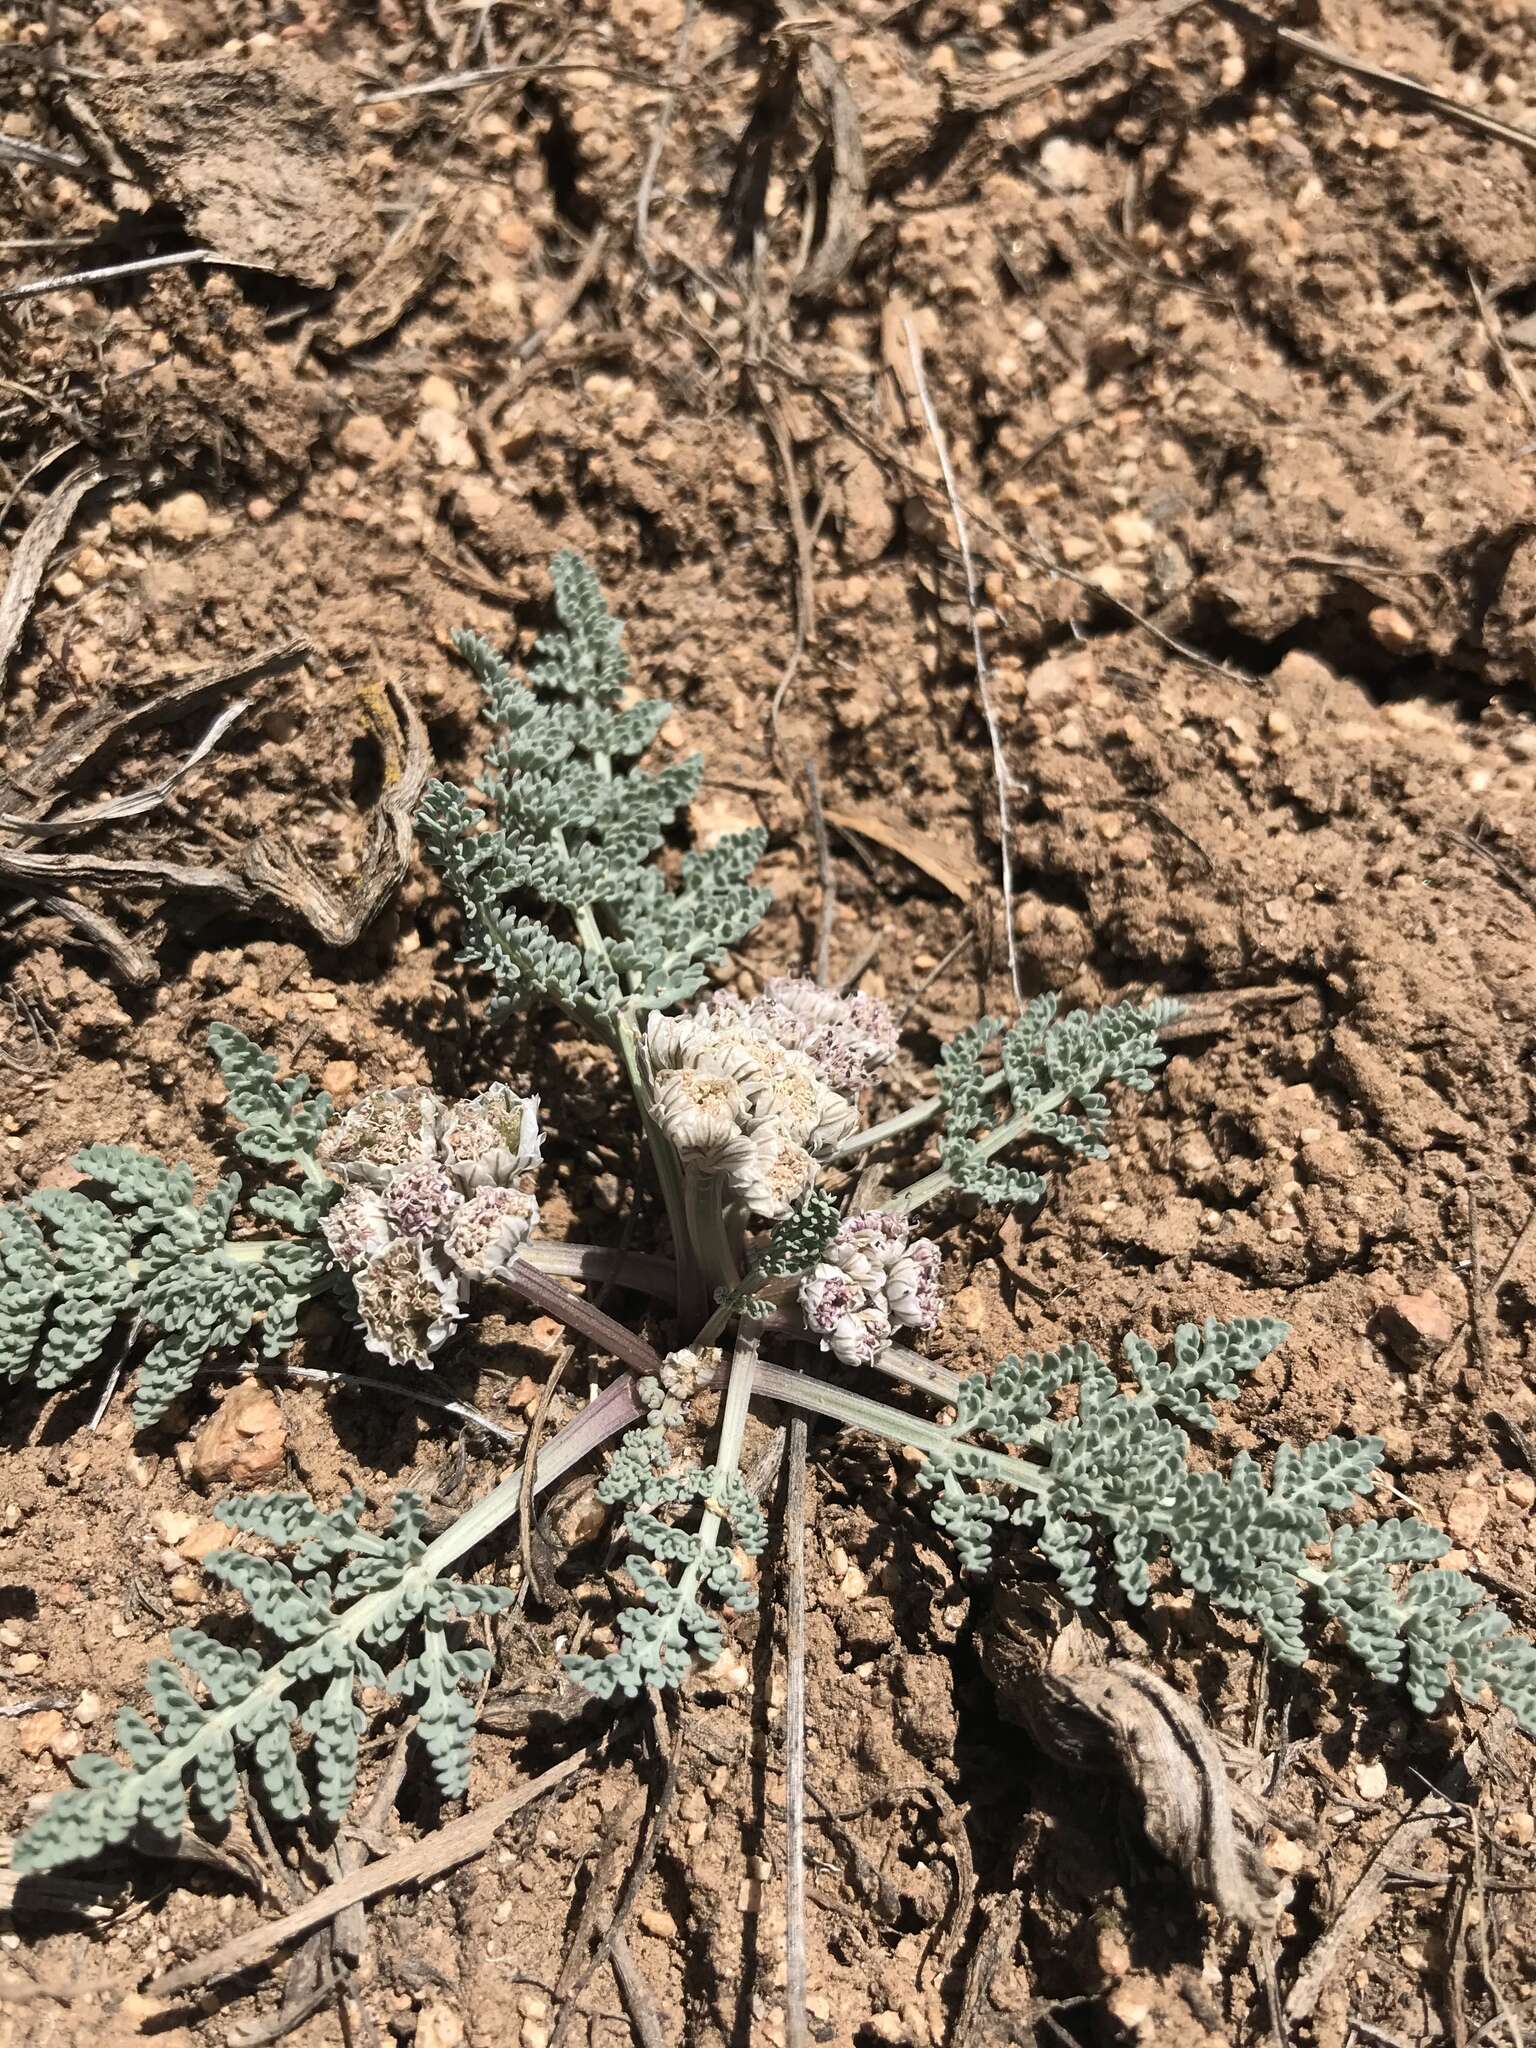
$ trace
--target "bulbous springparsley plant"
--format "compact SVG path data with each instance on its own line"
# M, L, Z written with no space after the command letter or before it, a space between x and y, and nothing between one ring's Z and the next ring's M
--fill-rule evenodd
M986 1018L943 1049L933 1098L870 1124L863 1104L897 1046L884 1004L785 977L746 1001L705 984L769 906L751 878L764 835L731 834L704 853L672 845L701 775L697 756L649 772L640 762L670 707L632 698L620 631L585 564L563 554L552 565L558 627L540 641L526 682L477 636L457 642L484 691L492 738L476 797L436 782L420 814L423 845L463 910L463 959L489 977L496 1016L558 1008L616 1054L665 1209L665 1238L639 1254L548 1241L539 1230L540 1103L499 1081L458 1102L423 1087L376 1089L342 1113L227 1025L211 1034L241 1152L267 1176L250 1194L235 1173L200 1197L192 1170L119 1146L78 1154L81 1189L40 1191L0 1211L0 1375L50 1391L91 1370L137 1365L136 1418L158 1421L211 1359L288 1349L306 1301L329 1295L387 1366L430 1369L485 1293L509 1288L556 1315L627 1369L431 1544L415 1497L400 1493L377 1530L364 1529L357 1494L327 1514L299 1493L241 1496L217 1511L240 1537L207 1564L248 1606L256 1637L246 1649L184 1629L147 1677L160 1728L126 1708L115 1731L126 1761L95 1755L14 1848L16 1868L41 1871L126 1840L138 1825L174 1835L191 1800L213 1822L232 1810L241 1759L274 1813L336 1825L355 1782L363 1687L391 1690L408 1708L443 1792L465 1789L473 1708L465 1691L488 1667L461 1629L512 1597L453 1570L536 1493L617 1438L598 1494L623 1512L634 1601L566 1668L599 1697L674 1684L724 1651L730 1619L756 1604L748 1563L767 1542L767 1516L739 1470L745 1422L754 1395L878 1435L920 1453L919 1482L962 1571L985 1576L1005 1530L1022 1531L1078 1605L1183 1586L1255 1625L1279 1660L1299 1664L1320 1627L1429 1713L1455 1688L1502 1701L1536 1733L1536 1650L1463 1572L1432 1568L1447 1539L1415 1516L1363 1519L1383 1450L1370 1436L1280 1447L1267 1472L1245 1452L1222 1471L1190 1451L1287 1331L1270 1317L1179 1326L1168 1353L1132 1334L1118 1372L1082 1342L958 1380L898 1341L934 1327L942 1307L940 1246L914 1224L952 1199L1028 1207L1045 1198L1048 1155L1107 1157L1114 1089L1149 1090L1164 1059L1157 1035L1180 1007L1166 998L1066 1013L1046 994L1013 1021ZM938 1125L937 1162L903 1184L848 1173L850 1161ZM653 1299L660 1346L559 1283L587 1276ZM850 1381L875 1371L937 1402L937 1416L882 1401ZM689 1452L698 1395L724 1387L708 1464ZM802 1348L812 1371L773 1362L763 1344Z

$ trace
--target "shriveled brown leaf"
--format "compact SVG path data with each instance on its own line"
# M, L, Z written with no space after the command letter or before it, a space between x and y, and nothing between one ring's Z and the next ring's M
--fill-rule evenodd
M969 902L972 890L987 879L982 869L960 847L917 829L908 822L890 818L872 809L861 807L857 809L826 809L825 816L830 824L863 837L901 857L962 902Z

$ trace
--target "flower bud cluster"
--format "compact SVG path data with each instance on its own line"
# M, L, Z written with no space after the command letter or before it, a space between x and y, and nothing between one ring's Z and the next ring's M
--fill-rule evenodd
M541 1151L536 1101L499 1084L452 1104L422 1086L372 1091L329 1127L317 1151L318 1162L343 1184L343 1192L321 1222L333 1258L353 1280L367 1347L394 1363L426 1367L461 1319L467 1281L495 1279L525 1244L537 1220L537 1202L518 1183L540 1163Z
M680 1428L685 1420L687 1402L710 1380L713 1358L708 1363L691 1349L681 1349L668 1354L655 1375L642 1375L635 1382L636 1394L651 1423L670 1429Z
M722 993L684 1017L651 1016L646 1035L656 1118L686 1167L703 1177L723 1179L752 1214L770 1220L783 1217L815 1183L817 1165L858 1127L858 1110L851 1096L895 1044L888 1013L871 998L843 998L803 981L777 981L749 1005Z
M937 1322L941 1307L938 1279L941 1257L938 1244L927 1238L911 1239L907 1220L885 1211L869 1211L845 1219L814 1269L800 1282L799 1299L807 1325L840 1360L851 1365L871 1363L889 1343L897 1327L929 1329Z

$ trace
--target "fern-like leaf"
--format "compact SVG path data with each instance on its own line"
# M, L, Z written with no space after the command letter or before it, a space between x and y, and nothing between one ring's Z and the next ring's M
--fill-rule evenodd
M492 731L489 763L479 785L490 810L488 820L448 783L431 784L417 817L423 845L463 907L465 925L464 961L491 976L494 1015L549 1002L610 1037L621 1005L637 1012L687 1001L704 985L708 968L759 922L771 898L749 880L766 841L758 831L729 835L710 850L684 855L679 883L672 887L651 860L698 787L703 762L694 756L649 772L635 765L670 713L665 703L618 704L629 674L620 627L610 614L590 568L574 554L560 553L550 567L559 626L539 641L526 685L481 637L460 633L455 645L481 683Z
M1208 1430L1216 1419L1208 1402L1235 1398L1241 1380L1282 1342L1287 1328L1268 1317L1181 1326L1167 1360L1142 1337L1128 1336L1122 1351L1139 1384L1124 1389L1090 1345L1005 1360L992 1375L962 1381L952 1424L936 1433L919 1480L932 1493L934 1521L955 1544L964 1569L978 1575L991 1570L996 1533L1005 1522L1028 1528L1074 1604L1096 1602L1104 1562L1133 1606L1149 1598L1152 1566L1162 1558L1177 1582L1257 1625L1277 1658L1293 1665L1305 1661L1310 1607L1314 1601L1375 1679L1404 1682L1419 1709L1433 1712L1452 1685L1471 1698L1491 1693L1536 1734L1536 1645L1513 1634L1507 1617L1462 1573L1424 1569L1448 1547L1444 1534L1413 1518L1334 1526L1332 1519L1368 1497L1384 1450L1379 1439L1330 1437L1300 1449L1281 1445L1268 1478L1248 1452L1238 1452L1225 1472L1192 1467L1188 1429ZM1054 1396L1070 1385L1077 1390L1076 1414L1057 1415Z
M1159 1030L1182 1010L1172 998L1139 1005L1126 1003L1058 1018L1059 996L1036 997L1014 1025L986 1017L945 1045L939 1063L939 1092L944 1114L940 1153L944 1172L955 1187L995 1206L1033 1205L1043 1200L1047 1184L1038 1170L1006 1164L996 1155L1027 1138L1045 1139L1069 1154L1097 1159L1106 1157L1110 1105L1105 1090L1114 1083L1145 1092L1166 1057L1156 1041ZM1010 1103L1006 1114L992 1115L988 1100L1002 1085ZM986 1063L994 1051L999 1061L995 1072Z
M244 1756L263 1800L281 1819L298 1820L313 1808L332 1827L344 1817L354 1791L360 1736L367 1721L356 1700L358 1686L388 1687L417 1706L420 1738L445 1797L465 1790L473 1707L460 1689L482 1677L489 1661L481 1649L455 1647L449 1636L457 1616L490 1613L513 1599L510 1589L464 1583L424 1571L423 1508L416 1496L399 1495L384 1530L360 1528L361 1497L353 1492L328 1514L298 1493L245 1496L223 1503L217 1512L228 1525L295 1553L289 1560L228 1548L205 1561L212 1574L243 1597L261 1645L235 1649L198 1630L176 1630L170 1639L178 1661L156 1659L145 1682L160 1726L130 1707L119 1713L115 1735L128 1760L85 1755L72 1766L78 1788L60 1794L14 1845L17 1872L39 1872L90 1857L128 1840L139 1826L173 1838L185 1823L189 1787L201 1811L215 1822L227 1818L237 1802L239 1759ZM390 1676L372 1649L406 1645L413 1636L421 1646ZM361 1566L366 1584L347 1584L352 1568Z

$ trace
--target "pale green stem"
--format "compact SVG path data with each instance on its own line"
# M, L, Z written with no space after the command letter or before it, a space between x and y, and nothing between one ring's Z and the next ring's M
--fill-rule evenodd
M1074 1089L1064 1087L1038 1099L1026 1109L1015 1113L978 1142L978 1153L987 1160L1035 1127L1038 1119L1062 1108L1072 1097ZM875 1205L879 1209L905 1216L952 1188L955 1183L946 1169L941 1166Z
M678 1267L679 1312L685 1325L698 1319L692 1311L697 1299L699 1316L703 1314L702 1295L692 1246L688 1242L681 1169L674 1148L651 1114L650 1091L641 1063L633 1007L627 1002L620 1004L610 1018L615 1045L633 1093L652 1155L673 1235ZM583 949L611 965L606 943L592 904L584 904L575 911L575 924ZM563 852L566 848L565 835L557 828L551 836ZM596 756L597 765L606 778L611 768L606 757Z
M866 1129L855 1133L834 1148L831 1156L835 1160L850 1156L890 1139L919 1128L940 1116L944 1105L941 1097L935 1096L922 1100L905 1111ZM984 1080L980 1092L985 1095L993 1094L1004 1085L1006 1075L1001 1068Z
M985 1474L1037 1494L1048 1490L1052 1480L1043 1469L956 1437L953 1431L901 1410L831 1385L796 1371L759 1362L754 1371L754 1390L761 1395L930 1454L948 1454L963 1446L986 1460Z
M524 1474L520 1467L448 1528L398 1582L353 1602L329 1632L347 1645L358 1643L376 1623L387 1625L405 1592L424 1588L518 1512ZM209 1744L224 1735L237 1739L264 1702L276 1699L312 1672L315 1646L308 1641L287 1652L243 1699L207 1714L192 1737L173 1748L141 1776L157 1784L179 1783ZM534 1470L534 1490L541 1493L604 1442L643 1415L631 1378L624 1374L544 1444Z
M251 1265L263 1263L272 1247L297 1242L290 1237L244 1239L227 1241L217 1247L219 1254L231 1263L237 1265ZM124 1262L124 1270L130 1280L136 1281L142 1273L145 1261L138 1258L130 1258Z
M690 1168L684 1175L685 1211L691 1248L701 1267L710 1290L724 1290L728 1296L739 1289L739 1279L731 1246L725 1211L724 1188L719 1176L706 1176Z
M759 1326L745 1319L738 1328L721 1414L714 1468L723 1480L738 1469L746 1422L754 1389L754 1378L758 1355ZM701 1520L699 1535L700 1551L708 1551L718 1543L722 1520L720 1511L711 1505Z

